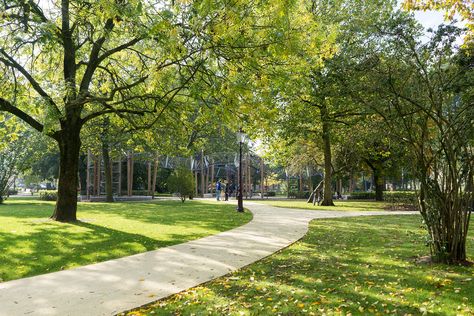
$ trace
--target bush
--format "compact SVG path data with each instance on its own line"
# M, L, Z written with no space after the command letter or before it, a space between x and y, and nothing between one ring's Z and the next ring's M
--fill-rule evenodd
M176 193L180 197L183 204L186 198L192 199L194 192L194 179L193 175L191 171L185 167L180 167L175 169L168 179L168 187L172 193Z
M393 203L408 204L415 205L417 202L417 197L414 191L384 191L383 194L384 201ZM348 197L348 199L353 200L371 200L375 199L375 192L352 192Z
M16 195L18 194L18 190L13 189L9 189L8 192L8 196L12 195Z
M368 200L375 199L375 192L352 192L347 198L351 200Z
M311 193L310 191L302 191L304 192L296 191L290 191L289 194L289 198L302 199L308 199Z
M416 205L417 203L417 196L414 191L386 191L388 192L384 192L384 199L388 202L404 204Z
M57 199L57 195L58 195L57 191L51 190L42 190L44 191L39 191L39 198L40 200L49 201L56 201Z
M270 192L266 192L265 191L264 196L272 197L275 197L276 196L276 192L274 191L268 191Z

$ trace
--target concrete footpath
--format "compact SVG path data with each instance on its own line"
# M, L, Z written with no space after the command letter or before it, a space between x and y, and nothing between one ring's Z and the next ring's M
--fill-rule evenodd
M78 315L82 316L113 315L157 300L226 274L263 258L289 245L303 237L307 231L309 222L313 219L372 215L403 214L416 214L416 212L371 212L309 211L274 207L255 203L245 202L245 206L254 214L253 220L247 224L232 230L193 241L127 257L72 269L38 276L0 283L0 315Z

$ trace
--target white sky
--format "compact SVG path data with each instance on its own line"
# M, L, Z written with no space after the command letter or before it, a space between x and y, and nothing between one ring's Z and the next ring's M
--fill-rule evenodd
M449 21L445 21L444 16L444 11L415 11L414 14L415 14L415 18L423 25L425 29L432 28L436 29L440 24L445 23L449 23ZM401 7L403 0L398 0L398 5ZM455 25L461 26L465 24L466 23L459 22ZM461 21L460 20L459 16L456 16L457 21Z
M436 29L438 25L443 23L444 21L444 14L443 12L435 11L425 11L427 12L420 11L416 11L415 14L415 18L423 25L425 29L432 28Z
M440 24L447 24L451 22L444 19L445 11L415 11L414 14L415 18L419 21L426 30L431 28L435 31ZM461 18L457 15L454 17L459 21L455 24L459 27L465 26L465 22L460 22ZM462 38L458 38L457 44L462 44ZM401 7L402 0L398 0L398 3ZM428 34L423 40L428 40Z

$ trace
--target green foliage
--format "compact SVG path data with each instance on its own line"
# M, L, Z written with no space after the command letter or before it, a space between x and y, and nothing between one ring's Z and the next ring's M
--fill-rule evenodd
M55 152L43 152L43 155L40 156L38 160L34 161L31 165L31 174L37 176L43 180L50 180L58 178L59 168L59 154Z
M369 102L374 110L383 117L387 126L386 130L401 141L409 151L410 160L414 173L420 184L420 211L425 220L430 237L433 257L447 263L456 263L465 260L466 249L464 240L469 228L469 219L474 199L472 191L474 184L474 153L470 144L474 134L474 92L472 88L474 83L474 72L472 66L472 52L467 49L459 49L456 41L465 31L452 25L442 26L433 31L427 43L422 43L413 29L390 25L379 36L386 36L385 50L374 52L372 59L377 60L366 79L370 79L372 94ZM379 104L380 99L386 100L386 104Z
M473 297L474 287L472 267L417 264L413 258L425 254L424 230L420 225L420 216L376 216L344 219L320 219L313 221L307 234L303 239L273 255L225 276L130 312L124 315L297 315L427 315L468 316L474 313ZM473 233L467 238L472 250L474 244ZM470 251L469 256L474 258L474 252Z
M232 205L214 204L196 201L183 204L177 201L131 202L124 203L118 202L112 205L107 203L79 203L78 207L82 218L88 219L70 224L59 223L47 219L54 208L54 203L30 199L11 198L0 207L0 246L2 250L0 254L0 282L12 280L76 267L145 252L222 232L247 223L253 216L249 213L236 214Z
M375 199L375 192L352 192L348 197L348 199L353 200L371 200Z
M16 176L26 168L26 163L28 160L32 150L28 143L29 142L30 132L25 130L24 126L20 124L12 117L8 116L0 120L0 205L5 200Z
M384 191L383 194L384 201L386 201L389 203L398 203L416 206L418 202L417 201L417 197L416 192L412 191ZM348 199L353 200L371 200L375 199L375 192L352 192L348 197Z
M39 192L39 199L43 201L57 201L58 192L55 190L42 190L40 191Z
M186 198L192 198L194 194L195 186L193 174L189 169L183 166L180 166L172 172L172 173L168 178L168 188L170 192L175 193L180 197L183 204Z

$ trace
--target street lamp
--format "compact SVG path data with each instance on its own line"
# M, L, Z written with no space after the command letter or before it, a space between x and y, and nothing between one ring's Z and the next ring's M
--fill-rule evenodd
M237 133L237 138L239 145L239 169L238 190L238 202L237 211L240 212L244 212L243 203L242 181L242 146L246 139L247 136L243 131L241 127Z

